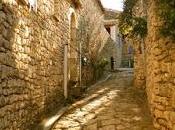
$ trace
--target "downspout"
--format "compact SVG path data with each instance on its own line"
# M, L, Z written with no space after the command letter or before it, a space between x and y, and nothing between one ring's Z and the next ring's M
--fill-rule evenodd
M80 64L79 69L79 79L80 87L83 87L81 86L81 82L82 78L81 80L82 72L82 53L81 55L82 51L82 48L81 43L80 41L79 48L79 63L80 61L79 66Z
M68 97L68 44L65 44L64 49L64 96L66 100Z

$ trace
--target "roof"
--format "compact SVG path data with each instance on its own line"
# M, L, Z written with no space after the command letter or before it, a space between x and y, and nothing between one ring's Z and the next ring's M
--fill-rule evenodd
M122 11L117 10L113 9L105 8L105 11L117 13L121 13Z
M105 20L118 19L120 14L121 14L121 12L116 10L109 9L105 9Z
M101 2L101 0L96 0L98 3L102 11L105 12L105 10Z

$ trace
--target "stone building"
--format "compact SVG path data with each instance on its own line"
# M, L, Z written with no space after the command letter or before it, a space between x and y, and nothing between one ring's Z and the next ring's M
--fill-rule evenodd
M53 112L56 107L58 110L68 96L72 86L80 87L83 84L89 83L93 78L96 73L93 65L107 57L111 56L111 52L107 46L109 46L115 50L115 43L111 38L104 26L103 19L104 21L104 10L99 0L39 0L41 1L33 0L2 0L0 3L0 51L0 130L30 130L41 120L45 117L48 116L47 113Z
M127 38L123 38L122 54L122 58L121 65L122 68L133 68L134 64L133 65L134 57L134 52L135 50L134 43L131 39L126 37Z
M145 61L146 63L145 46L145 42L146 38L142 38L138 36L139 37L137 37L133 39L132 39L134 47L134 77L134 86L136 87L145 89L146 83L146 75L145 71L146 65ZM146 0L138 0L134 7L133 12L134 16L141 18L146 18L147 16L147 4Z
M146 88L152 115L153 115L154 119L154 125L157 130L174 130L175 128L175 83L175 73L174 69L175 65L175 45L173 41L160 35L160 28L164 22L160 17L157 12L161 10L156 2L151 0L148 0L148 34L146 42L146 71L147 69L146 78Z
M148 5L144 8L141 8L137 10L141 14L145 14L145 10L142 9L146 9L147 14L148 30L148 34L145 41L144 59L145 59L143 63L143 56L137 56L136 69L137 77L139 76L138 73L142 73L144 75L146 82L146 90L148 98L149 104L149 105L154 122L155 129L160 130L174 130L175 128L175 93L175 86L174 82L175 76L174 68L175 64L174 60L175 60L174 56L175 52L175 46L174 41L168 38L164 37L160 35L160 28L164 22L160 17L159 13L158 13L161 9L156 2L157 1L147 0L148 1L143 0L139 0L141 6L137 6L137 8L142 7L143 7L143 4ZM144 66L142 65L145 64Z
M122 53L123 43L122 36L119 31L118 24L119 23L118 20L119 16L121 12L119 11L109 9L105 9L105 17L104 24L106 29L115 43L116 43L116 47L114 47L118 49L115 50L116 49L111 49L114 50L112 57L113 55L115 63L115 68L117 68L121 67L122 59Z
M123 37L119 30L119 17L121 13L120 11L109 9L105 9L105 17L104 24L106 29L110 35L113 40L114 42L115 40L117 50L113 54L115 61L115 68L126 67L126 68L131 67L132 67L133 60L134 48L132 40L131 40L127 38L126 39L124 38Z

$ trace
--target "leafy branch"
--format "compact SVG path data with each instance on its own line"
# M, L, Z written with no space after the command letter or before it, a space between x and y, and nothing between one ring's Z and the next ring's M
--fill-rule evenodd
M175 0L158 0L155 2L157 2L159 15L160 17L164 22L161 28L160 29L161 36L162 35L165 37L169 37L173 40L175 40Z
M142 38L144 38L147 34L147 22L146 18L140 17L136 17L134 14L133 9L138 0L125 0L124 2L124 6L123 10L124 10L121 14L119 20L119 28L122 34L125 35L132 37L138 37L138 36Z

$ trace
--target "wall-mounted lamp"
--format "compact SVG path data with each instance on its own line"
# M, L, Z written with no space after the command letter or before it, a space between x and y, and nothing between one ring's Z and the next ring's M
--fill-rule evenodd
M88 64L88 59L86 57L82 57L82 65L84 66Z

